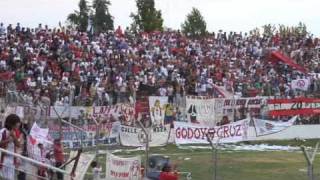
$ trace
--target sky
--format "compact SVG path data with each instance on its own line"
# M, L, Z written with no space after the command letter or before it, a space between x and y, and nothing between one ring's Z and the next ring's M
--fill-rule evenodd
M181 24L185 19L187 14L191 11L192 7L199 8L207 23L207 27L209 31L217 31L221 29L227 31L245 32L268 23L276 24L295 25L301 21L306 23L309 31L319 37L320 35L320 15L319 10L320 4L320 0L155 0L156 8L161 10L164 20L164 26L175 29L180 28ZM40 23L49 25L49 27L57 26L59 21L64 23L68 14L78 8L78 0L0 0L0 22L15 24L19 21L23 26L34 27ZM136 12L135 0L110 0L112 4L110 8L110 13L114 16L115 26L121 25L123 27L129 26L132 21L129 17L131 12ZM87 0L90 4L93 0Z

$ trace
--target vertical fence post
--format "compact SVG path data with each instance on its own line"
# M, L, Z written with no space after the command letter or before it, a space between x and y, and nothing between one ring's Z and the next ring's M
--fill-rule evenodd
M311 154L308 152L305 146L301 146L301 150L302 150L304 155L307 162L307 164L308 168L307 166L308 174L307 172L308 178L310 180L314 180L313 165L314 160L320 144L320 141L318 141L315 148L313 152L311 152Z
M145 152L146 154L145 169L145 177L147 177L148 168L149 156L149 133L142 123L141 122L139 119L138 121L137 121L140 126L142 129L142 130L146 137L146 148Z
M214 166L212 179L215 180L217 180L217 174L218 158L218 148L220 139L217 140L215 144L213 144L212 140L209 135L208 132L206 135L208 143L209 142L212 149L213 166Z

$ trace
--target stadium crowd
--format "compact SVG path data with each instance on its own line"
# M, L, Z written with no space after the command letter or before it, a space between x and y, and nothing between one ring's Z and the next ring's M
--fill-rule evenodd
M314 95L320 91L320 72L319 53L320 43L318 39L311 36L291 33L285 35L278 33L272 35L260 34L256 31L246 33L224 32L220 31L199 39L188 38L178 31L170 31L134 34L127 29L123 31L119 26L115 31L98 34L85 33L63 27L51 29L40 24L37 28L25 28L18 23L15 27L11 24L7 26L0 22L0 84L2 92L7 91L23 93L29 104L33 104L41 98L47 98L51 105L59 105L70 104L71 99L74 105L109 105L119 103L135 103L141 85L154 89L154 95L169 96L170 101L179 104L185 95L198 95L220 97L215 86L223 87L227 91L241 97L247 97L259 95L263 96L292 97L302 95ZM18 116L9 116L6 120L1 133L1 146L10 146L12 152L15 147L27 146L25 142L20 142L19 138L26 141L28 132L13 133L21 123ZM291 58L298 64L306 68L308 72L316 75L308 75L293 69L285 63L274 64L270 59L271 51L278 51ZM58 138L54 143L51 155L56 167L60 167L64 160L61 142ZM310 78L310 85L307 92L298 91L289 86L292 80L306 77ZM43 146L39 145L39 152L34 159L47 160L46 153L40 153ZM14 177L14 171L1 170L8 174L0 174L5 177ZM46 176L42 167L36 172L40 176ZM13 165L14 159L6 157L1 163L8 161ZM63 175L59 174L57 178L61 179ZM23 172L18 175L26 176ZM170 170L169 166L165 172ZM168 173L163 173L165 177Z
M275 65L269 59L270 52L279 51L293 59L311 73L320 73L319 52L320 43L317 38L295 34L282 35L277 33L271 36L264 35L254 31L247 33L224 32L220 31L199 39L188 38L178 31L170 31L134 34L127 29L123 31L119 26L115 31L98 34L85 33L63 27L51 29L40 24L37 28L25 28L18 23L15 27L11 24L6 26L1 22L0 29L0 70L2 89L5 87L22 92L33 102L42 96L48 97L53 105L69 103L70 98L74 98L73 105L106 105L121 102L129 102L134 103L140 83L157 88L156 95L173 97L172 100L179 101L183 95L200 95L219 96L213 85L223 86L228 91L243 97L259 95L268 96L296 96L300 93L292 89L290 85L291 80L307 76L285 64ZM320 78L312 75L308 95L320 90Z

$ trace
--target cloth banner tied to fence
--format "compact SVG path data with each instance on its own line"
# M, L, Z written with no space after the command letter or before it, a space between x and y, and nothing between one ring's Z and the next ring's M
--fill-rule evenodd
M145 135L142 130L141 128L130 127L126 126L121 126L120 135L120 140L122 145L127 146L131 146L135 147L144 146L145 144ZM159 127L154 127L150 129L148 129L150 133L149 134L149 144L151 147L160 146L165 146L167 143L169 138L170 130L170 125L165 125L167 126Z
M80 143L82 142L82 146L87 147L95 146L97 143L101 144L110 145L114 145L120 143L118 142L118 138L120 131L120 122L116 121L118 122L100 124L99 126L93 124L80 126L85 132L79 130L69 126L63 126L62 129L62 137L63 135L62 141L66 147L71 148L75 148L80 147ZM56 125L52 125L49 132L51 136L55 139L55 138L59 138L60 131L60 127ZM96 136L100 137L98 138L99 142L96 142ZM97 128L99 128L99 134L95 134L97 133Z
M109 180L140 180L141 178L140 168L141 166L141 159L139 156L130 158L121 158L111 154L112 153L107 153L106 168L106 179Z
M248 133L249 119L239 121L221 126L212 126L210 127L201 125L179 122L174 122L175 130L175 140L176 144L208 144L207 135L208 134L210 139L214 142L225 143L233 143L247 140Z
M84 180L85 176L86 173L90 165L95 158L95 154L83 153L80 156L75 173L75 177L72 177L72 178L68 176L63 179L65 180ZM72 169L74 166L75 161L74 161L66 166L66 171L70 173L72 172ZM70 153L70 157L69 159L76 157L77 153L76 151L71 151Z
M186 109L188 120L189 122L194 123L198 123L202 125L205 125L210 126L214 125L216 120L215 117L215 99L213 98L204 97L200 96L187 96L186 99Z
M253 122L254 122L255 129L257 136L263 136L265 135L277 133L286 129L290 127L294 124L297 119L298 116L295 116L286 122L278 122L253 118Z

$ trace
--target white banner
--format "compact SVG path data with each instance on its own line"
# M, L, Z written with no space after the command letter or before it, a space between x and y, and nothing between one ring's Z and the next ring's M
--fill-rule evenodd
M188 121L192 123L198 123L202 125L212 126L216 123L215 114L215 99L201 96L187 96L186 99L186 110Z
M262 136L277 133L286 129L290 127L294 124L297 119L298 116L295 116L286 122L282 122L265 120L253 118L254 125L257 136Z
M245 115L250 112L260 114L261 112L261 107L266 104L266 97L256 97L252 98L243 98L227 99L223 99L221 98L215 99L215 115L219 122L221 120L223 116L228 116L229 119L233 119L234 116L241 119L241 116Z
M249 121L250 120L246 119L244 120L238 121L236 122L221 126L210 127L199 125L187 123L177 122L174 123L175 129L175 140L176 144L208 144L207 137L206 135L207 133L213 142L226 143L234 143L242 141L245 141L247 138L247 133Z
M308 79L299 79L295 80L292 80L291 85L292 89L296 90L294 89L296 89L304 91L307 91L310 85L310 80Z
M52 119L58 119L58 117L63 118L69 118L69 116L72 118L78 118L82 116L89 118L95 119L99 117L99 118L103 120L105 119L110 120L108 119L113 118L116 120L121 120L121 123L127 125L133 125L135 118L135 110L133 105L129 104L120 104L122 103L111 106L92 106L88 107L82 106L71 106L71 108L68 106L58 106L47 108L48 109L38 107L18 106L14 108L7 108L8 113L17 113L21 117L25 117L25 115L33 115L33 119L39 119L46 116Z
M115 145L119 143L118 139L120 131L120 126L121 126L120 122L116 121L118 122L109 123L105 123L101 124L98 126L94 124L90 125L84 125L79 127L85 130L85 132L79 130L69 126L63 126L62 129L62 134L63 138L62 141L65 147L70 148L78 148L82 146L87 147L95 146L97 143L107 145ZM59 138L60 131L60 127L56 125L52 125L51 124L49 133L53 139ZM97 142L96 136L97 131L97 127L99 127L99 141Z
M122 145L127 146L132 146L136 147L145 145L145 141L146 137L141 128L130 127L126 126L121 126L120 135L120 140ZM167 143L169 138L170 130L170 125L165 125L167 126L159 127L155 127L151 129L148 129L150 133L149 141L149 146L153 147L158 146L165 146Z
M157 126L164 125L165 111L165 107L167 103L168 105L168 97L166 96L149 96L149 107L151 120L153 125Z
M37 124L35 121L30 131L30 135L39 142L44 143L44 142L47 143L51 143L49 139L50 139L49 136L49 129L47 128L40 128Z
M106 179L109 180L140 180L141 178L140 168L141 166L141 159L138 155L138 157L126 158L121 158L111 154L112 153L108 153L107 155L106 166Z
M65 176L65 180L83 180L87 171L90 166L92 162L95 158L95 154L83 153L81 153L78 163L75 173L75 177L72 178L72 179L68 176ZM74 165L74 160L73 162L66 166L66 171L70 173L72 172L72 169ZM70 157L69 159L76 157L77 153L76 151L71 151L70 153Z

